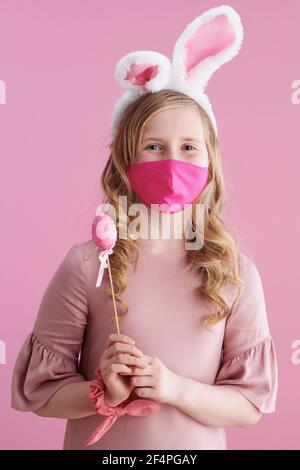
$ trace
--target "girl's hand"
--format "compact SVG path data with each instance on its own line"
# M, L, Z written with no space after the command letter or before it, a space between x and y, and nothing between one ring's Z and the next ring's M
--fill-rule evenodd
M128 374L132 373L132 366L137 370L141 370L146 367L147 361L142 352L135 345L135 341L131 338L125 335L120 334L110 334L107 340L104 352L101 357L99 366L105 385L105 402L110 406L116 406L118 405L129 397L133 389Z
M157 357L145 356L148 360L148 365L143 369L134 367L130 378L135 394L141 398L151 399L161 403L172 404L179 389L179 384L180 376L168 369Z

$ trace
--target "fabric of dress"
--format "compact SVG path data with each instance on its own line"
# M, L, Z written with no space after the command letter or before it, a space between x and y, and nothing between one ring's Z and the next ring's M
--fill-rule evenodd
M211 385L232 387L242 394L263 413L275 412L278 383L277 359L273 340L270 333L261 278L254 262L243 252L239 252L239 263L245 286L241 295L237 296L236 288L226 286L222 294L231 307L229 316L216 324L209 331L202 324L203 316L214 311L213 306L196 291L200 284L199 274L193 273L187 262L185 252L170 254L159 254L141 251L137 263L129 263L127 270L127 288L122 296L129 308L128 313L119 322L121 332L135 339L137 345L145 354L158 357L167 367L177 374ZM91 239L83 243L72 246L62 260L44 292L33 328L21 347L15 363L12 377L11 405L15 410L28 411L36 410L47 401L57 390L69 383L93 379L108 336L115 331L113 303L104 288L109 285L109 279L104 275L100 288L95 286L99 267L99 250ZM162 403L158 412L148 416L130 416L126 414L118 419L110 430L94 445L87 447L85 443L88 437L105 417L96 414L85 418L67 420L63 449L111 449L227 449L225 429L203 425L174 406Z

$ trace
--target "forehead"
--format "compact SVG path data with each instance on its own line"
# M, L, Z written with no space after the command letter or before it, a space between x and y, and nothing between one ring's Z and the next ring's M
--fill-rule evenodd
M150 118L145 128L143 139L145 139L151 136L159 137L163 138L172 135L173 137L180 136L200 137L204 135L204 130L202 118L199 110L196 106L190 105L179 105L177 106L161 110L160 110Z

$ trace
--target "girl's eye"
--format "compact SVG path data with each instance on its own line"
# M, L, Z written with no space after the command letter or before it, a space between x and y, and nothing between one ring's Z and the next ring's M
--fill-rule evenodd
M194 148L192 145L188 144L184 147L191 147L193 150Z
M151 144L147 146L146 149L150 148L151 147L156 147L154 146L158 147L158 145L156 144Z

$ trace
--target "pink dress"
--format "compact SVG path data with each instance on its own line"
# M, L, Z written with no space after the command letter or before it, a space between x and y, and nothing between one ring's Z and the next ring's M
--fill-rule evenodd
M157 356L169 369L178 374L204 383L230 386L242 394L264 413L274 412L278 385L277 359L272 338L270 334L261 279L254 262L244 253L240 251L240 264L245 286L242 296L238 300L234 289L226 287L223 294L230 303L231 311L229 316L215 325L212 332L206 330L201 321L202 316L213 311L213 307L194 290L200 283L199 277L189 269L184 252L173 254L158 254L142 251L137 265L129 264L127 272L128 285L123 297L129 307L128 313L120 322L120 331L136 340L136 345L147 355ZM105 275L100 287L95 287L99 267L98 250L91 239L70 248L51 279L43 296L35 323L20 350L13 370L11 406L16 410L29 411L39 408L59 389L69 383L93 379L108 336L114 332L112 299L104 292L104 286L110 284ZM160 410L149 416L121 416L99 441L90 447L85 446L86 440L105 417L97 415L67 421L63 449L132 449L227 449L226 436L223 428L205 426L173 406L161 403Z

